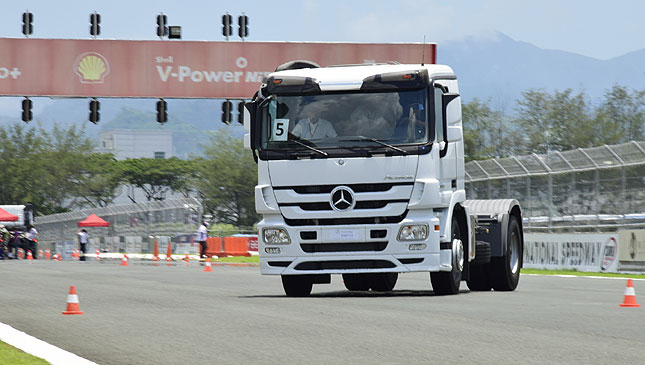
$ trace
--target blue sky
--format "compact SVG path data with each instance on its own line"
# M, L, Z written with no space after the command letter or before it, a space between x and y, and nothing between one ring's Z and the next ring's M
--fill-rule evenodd
M645 47L645 22L642 18L645 13L645 0L461 0L457 1L435 0L394 0L258 1L230 1L160 0L156 1L92 0L3 0L0 9L0 37L21 37L21 14L26 8L34 13L35 38L88 38L89 14L96 10L102 15L102 38L127 39L155 39L155 17L160 11L168 15L170 25L182 25L185 40L221 40L221 15L227 11L236 17L244 11L250 18L251 41L348 41L371 42L421 42L425 34L428 41L436 42L441 53L441 41L462 39L470 36L491 38L498 30L515 39L532 43L541 48L563 50L605 60Z

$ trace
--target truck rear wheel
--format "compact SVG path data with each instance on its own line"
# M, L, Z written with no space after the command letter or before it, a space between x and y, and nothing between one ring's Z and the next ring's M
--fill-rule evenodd
M282 275L282 281L283 287L285 292L288 297L304 297L309 296L312 290L313 284L313 279L305 275Z
M452 270L449 272L430 272L431 281L434 293L438 295L448 295L457 294L459 290L462 274L465 254L461 235L457 218L453 215L451 227L451 241L453 246L452 259Z
M506 251L504 257L495 257L491 258L492 274L492 285L495 291L512 291L516 289L519 281L521 262L523 253L522 250L521 233L519 221L516 216L510 216L508 228L506 247Z
M467 281L468 288L472 291L491 291L492 287L490 275L490 264L482 264L478 265L470 265L470 280Z
M344 284L347 289L351 291L369 291L371 282L370 274L342 274Z
M489 242L480 241L476 241L476 255L474 260L470 264L470 279L466 281L468 288L472 291L490 291L492 288L490 269L491 251Z
M370 287L374 291L385 292L392 291L396 284L398 277L398 273L376 273L372 274Z

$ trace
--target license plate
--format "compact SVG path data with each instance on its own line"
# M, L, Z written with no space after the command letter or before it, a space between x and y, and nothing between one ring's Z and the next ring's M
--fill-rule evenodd
M329 232L329 238L332 240L339 241L352 240L356 240L360 239L360 231L358 230L346 229L336 229L338 230L333 230Z

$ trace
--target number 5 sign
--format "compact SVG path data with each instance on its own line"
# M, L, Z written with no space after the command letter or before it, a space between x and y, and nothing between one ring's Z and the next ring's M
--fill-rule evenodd
M275 119L272 129L272 136L271 141L286 141L288 136L289 126L290 119Z

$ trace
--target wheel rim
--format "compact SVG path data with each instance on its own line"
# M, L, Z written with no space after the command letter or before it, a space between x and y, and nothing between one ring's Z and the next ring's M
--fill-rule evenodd
M453 240L453 260L456 266L458 272L462 272L463 271L464 261L464 250L463 243L460 239L456 238L454 239Z
M516 231L513 230L510 241L510 256L509 265L512 273L515 274L519 268L519 237Z

